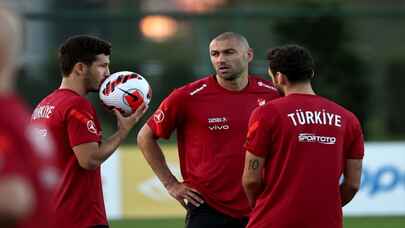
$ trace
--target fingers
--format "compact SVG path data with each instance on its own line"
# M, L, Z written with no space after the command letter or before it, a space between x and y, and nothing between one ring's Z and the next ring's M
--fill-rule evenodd
M197 207L199 207L203 202L203 201L198 195L193 192L189 190L190 191L187 191L185 196L184 197L185 200L190 203Z
M193 188L188 187L188 188L190 191L191 189L190 194L192 194L192 197L201 204L205 202L204 201L201 196L201 193L197 190Z
M146 103L142 103L135 112L136 113L138 114L136 115L143 115L148 109L148 105Z
M144 103L143 103L134 111L136 112L132 113L130 117L133 118L137 119L137 120L141 118L146 112L148 109L148 105Z
M182 183L177 183L173 186L168 188L169 193L178 201L179 201L182 206L186 208L186 202L191 204L197 207L199 207L204 201L200 195L200 194L196 189L190 188L185 185Z
M113 111L117 118L123 118L123 116L119 110L114 108Z
M187 188L196 193L201 195L201 193L197 190L193 188L189 187L187 187Z
M183 208L187 209L186 204L184 200L180 198L181 199L177 199L177 201L181 204Z

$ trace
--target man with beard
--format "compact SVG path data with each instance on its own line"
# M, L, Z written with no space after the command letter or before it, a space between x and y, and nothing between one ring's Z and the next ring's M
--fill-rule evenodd
M62 45L59 51L59 59L62 76L61 86L42 100L37 106L32 116L32 122L48 127L39 132L45 133L49 130L55 137L59 160L62 171L62 178L60 182L53 201L56 214L56 222L55 227L78 227L82 228L95 227L108 227L103 197L100 172L100 166L116 149L145 112L147 108L144 104L128 117L122 116L119 111L114 110L117 119L118 131L105 141L101 141L102 134L100 125L94 107L85 97L87 93L98 90L101 82L109 73L111 46L108 42L95 37L84 35L69 37Z
M271 82L257 77L250 76L248 72L248 64L253 60L253 52L246 39L242 35L230 32L226 32L213 39L209 46L211 61L216 73L205 77L175 90L164 100L138 134L138 145L142 151L145 158L172 197L179 201L187 210L186 228L212 227L233 228L245 227L250 208L241 184L244 156L243 146L249 117L252 110L256 107L280 96L277 89L272 86ZM181 172L184 181L177 180L168 167L161 149L157 142L159 138L169 138L173 130L177 130L177 140Z

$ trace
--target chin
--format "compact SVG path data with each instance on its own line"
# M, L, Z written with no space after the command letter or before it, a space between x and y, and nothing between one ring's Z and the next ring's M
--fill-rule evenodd
M218 76L222 78L224 80L228 81L232 81L238 78L238 75L236 74L228 74L222 75L224 74L218 74Z

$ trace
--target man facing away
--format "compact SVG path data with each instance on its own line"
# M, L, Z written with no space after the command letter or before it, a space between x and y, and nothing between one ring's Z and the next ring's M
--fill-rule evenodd
M0 106L2 107L0 111L0 227L5 228L51 228L50 220L52 221L49 197L56 185L58 176L57 167L55 163L55 154L48 137L33 137L37 129L30 122L30 113L24 102L20 99L14 88L16 80L16 71L19 66L22 49L23 38L21 20L16 14L5 7L0 7Z
M279 96L277 89L273 87L271 82L248 75L248 65L253 58L253 52L247 41L242 35L230 32L226 32L213 39L208 47L212 63L216 73L193 82L175 90L163 101L138 134L138 145L142 151L145 158L172 197L179 201L187 209L186 228L215 227L245 227L250 209L240 181L243 169L244 152L243 147L249 116L254 108L266 102ZM157 142L159 138L169 138L173 130L177 130L177 141L181 172L184 182L177 180L168 167L161 149Z
M314 64L311 55L305 48L295 45L288 45L270 50L268 54L269 66L268 72L276 86L284 92L285 97L273 101L256 109L251 115L245 148L247 149L243 177L243 185L253 210L248 224L248 228L326 228L342 228L342 207L352 199L359 188L364 150L363 136L359 122L355 115L333 102L315 94L311 86L311 80L314 75ZM344 180L340 185L340 178L343 173Z
M32 122L46 126L55 138L60 163L62 170L62 177L53 200L57 223L54 227L75 227L79 228L98 227L108 227L103 197L100 172L100 166L117 148L148 108L143 105L131 115L127 117L122 116L118 111L114 110L117 120L118 129L114 134L104 141L101 140L102 132L94 107L85 97L88 92L98 91L101 81L110 74L109 68L111 49L110 43L96 37L84 35L69 37L61 46L59 52L60 68L63 76L60 87L42 100L37 106L32 115Z

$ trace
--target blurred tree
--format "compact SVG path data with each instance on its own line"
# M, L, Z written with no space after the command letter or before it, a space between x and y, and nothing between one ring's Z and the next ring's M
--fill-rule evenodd
M384 82L385 81L383 90L385 95L384 97L386 107L385 114L385 120L387 124L387 130L389 138L395 138L402 139L405 135L405 114L405 91L402 87L397 85L405 85L405 79L404 77L405 73L405 62L403 58L398 58L392 60L387 66L387 71Z
M48 55L51 56L48 61L35 68L24 66L26 67L21 68L18 74L19 78L17 85L18 90L22 92L27 103L34 107L41 100L52 91L59 87L62 75L59 72L58 65L56 61L56 54ZM41 71L39 72L31 72L33 71Z
M323 9L324 15L315 15L308 17L285 18L275 19L274 30L281 44L291 43L296 43L304 46L308 48L314 56L316 63L316 74L314 82L314 86L317 93L333 100L346 107L355 113L361 122L363 127L367 121L370 87L368 79L365 70L365 64L350 44L353 40L343 17L336 17L327 15L331 11L339 11L342 4L338 1L331 0L325 1L307 0L309 1L289 1L289 3L304 10L307 9Z

